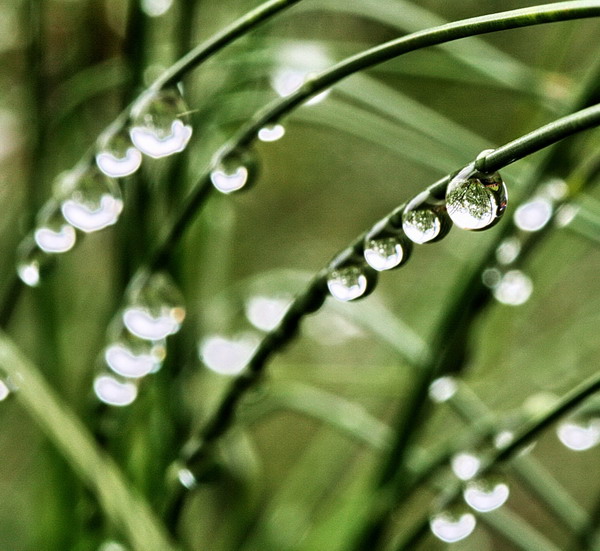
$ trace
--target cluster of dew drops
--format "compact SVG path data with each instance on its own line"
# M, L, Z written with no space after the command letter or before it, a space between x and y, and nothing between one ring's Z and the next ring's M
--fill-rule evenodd
M20 244L17 255L17 273L25 285L38 287L44 272L56 256L71 250L75 246L79 232L88 233L99 231L116 223L124 207L118 179L132 175L141 167L144 156L158 159L182 152L187 146L192 134L192 127L188 122L188 109L178 87L147 92L131 109L127 128L103 135L98 141L94 162L83 161L73 169L58 175L53 184L52 196L40 210L36 218L34 230ZM125 406L133 402L137 395L137 383L142 377L159 369L166 356L165 339L178 331L185 316L184 302L181 294L167 273L142 273L130 285L125 299L126 305L113 321L108 331L109 343L102 354L101 372L94 380L94 390L100 400L110 405ZM226 156L217 156L210 175L211 183L221 193L230 193L246 186L250 180L252 159L249 153L237 151ZM273 141L284 133L281 124L261 129L260 140Z

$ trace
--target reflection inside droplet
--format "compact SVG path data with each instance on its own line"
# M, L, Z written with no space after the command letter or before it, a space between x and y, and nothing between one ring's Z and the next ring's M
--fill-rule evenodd
M257 335L250 333L246 333L232 338L227 338L220 335L215 335L207 337L201 342L199 349L199 354L200 358L206 367L220 374L227 375L237 375L246 367L260 341Z
M136 385L130 382L121 382L109 375L100 375L94 381L94 389L97 396L101 401L107 404L117 406L126 406L131 404L137 398L137 389Z
M256 328L266 332L270 331L278 325L291 302L291 297L276 297L256 296L250 298L247 302L245 308L245 313L247 318Z
M459 453L453 456L451 460L451 468L454 473L459 479L464 481L472 479L479 471L481 464L480 458L470 453L462 452L464 453Z
M364 254L365 259L372 268L378 271L383 271L391 269L401 264L404 256L404 250L400 239L392 236L379 239L372 239L365 243Z
M458 386L455 378L450 376L444 376L436 379L432 382L429 388L429 396L431 400L437 403L441 403L445 402L453 397L458 389Z
M132 142L140 151L153 158L161 158L184 150L190 140L192 133L192 127L184 124L181 120L177 119L171 123L170 133L161 133L158 129L142 126L135 126L130 129L130 134Z
M330 271L327 281L327 284L330 294L338 300L345 302L354 300L360 298L367 292L368 286L368 280L363 269L359 266L349 266Z
M475 510L479 512L489 512L499 508L507 501L510 492L507 484L501 482L497 483L489 482L485 480L479 480L468 483L463 493L464 498L466 503Z
M408 238L419 245L435 239L440 234L442 225L440 219L433 211L425 209L421 209L408 212L403 215L403 229Z
M170 309L166 308L164 313L158 315L154 315L145 308L133 306L126 309L123 314L123 323L131 333L142 339L154 341L162 340L168 336L177 332L180 327L180 322Z
M494 298L499 302L506 305L516 306L524 304L530 297L533 291L533 284L530 278L520 270L511 270L504 274L498 284L494 287L493 292Z
M75 199L70 199L63 202L61 208L63 215L68 222L77 228L85 232L94 232L116 223L123 208L123 201L108 194L103 194L100 199L100 204L95 208L91 207L88 201L83 200L81 203Z
M232 171L227 171L223 168L219 168L212 171L210 175L211 180L216 189L221 192L227 194L239 190L245 186L248 180L249 173L247 168L244 166L239 166Z
M46 227L41 227L35 230L34 234L34 238L39 248L48 253L63 253L72 249L76 241L76 233L74 228L70 225L65 223L56 231Z
M266 142L273 142L278 140L282 138L285 134L285 129L283 125L279 124L269 126L265 127L259 130L258 135L259 140Z
M464 513L456 515L448 512L442 512L430 518L430 527L433 534L439 539L445 542L450 543L459 541L467 537L472 533L476 526L476 517L471 513Z
M120 343L116 343L107 347L104 354L105 360L108 366L116 373L125 377L138 378L146 375L157 370L160 366L164 352L161 355L154 352L151 347L149 352L136 354L128 347ZM160 347L163 351L165 349Z
M523 231L532 232L539 231L548 223L552 216L553 212L553 206L550 200L543 197L539 197L519 206L514 213L514 221L516 226Z
M142 159L142 155L140 151L134 147L129 147L126 151L124 157L117 157L112 152L106 151L101 152L96 155L96 162L100 170L107 176L117 178L128 176L136 172L141 165Z
M594 418L586 422L571 420L563 422L557 427L557 435L560 441L568 448L575 451L584 451L592 448L600 443L600 418Z

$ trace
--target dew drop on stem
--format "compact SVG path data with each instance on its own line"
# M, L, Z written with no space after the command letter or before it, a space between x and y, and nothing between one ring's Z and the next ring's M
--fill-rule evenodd
M76 242L76 232L73 226L66 221L61 212L59 205L56 201L51 199L41 210L37 218L36 228L34 231L34 240L38 247L44 252L52 254L58 254L66 252L72 249Z
M201 342L198 349L200 359L207 368L219 374L231 376L237 375L244 370L260 342L258 334L251 332L244 332L230 337L223 335L216 334L205 337Z
M594 416L575 416L560 423L557 428L556 432L559 439L564 446L574 451L586 451L600 444L600 417Z
M165 90L150 92L133 107L131 117L130 137L135 147L143 153L153 158L160 158L184 151L192 135L192 127L187 123L189 110L178 88L173 87Z
M451 221L447 214L445 202L434 198L428 191L424 191L413 198L405 208L402 214L402 228L406 236L415 243L420 244L434 242L438 241L447 235L452 225Z
M330 268L327 279L327 284L330 294L339 301L346 302L362 298L368 296L375 288L377 281L377 272L364 262L365 261L354 252L347 254L345 258L337 259Z
M463 496L466 503L474 510L481 513L490 512L499 508L506 502L509 496L510 492L508 485L496 477L492 476L468 482L463 491Z
M372 268L378 271L384 271L400 267L409 259L412 249L412 242L407 238L402 230L394 228L386 218L374 226L372 230L366 235L363 245L364 250L363 254L366 261Z
M43 276L50 266L54 257L40 249L33 236L32 234L24 239L17 249L16 258L16 268L19 278L27 285L31 287L37 287L40 283Z
M481 466L481 459L476 455L469 452L461 452L454 455L451 459L451 468L458 479L465 481L470 480L476 476Z
M128 176L134 173L140 168L142 161L142 154L131 142L129 135L123 131L102 139L98 146L96 157L95 157L97 166L106 176L114 178L120 178Z
M261 128L258 132L258 139L263 142L273 142L281 139L285 134L285 127L280 124L274 124Z
M121 379L116 376L108 374L101 374L95 378L93 387L97 397L103 402L109 405L118 406L127 406L134 402L137 396L137 387L134 383Z
M430 519L430 528L432 532L439 540L449 543L453 543L467 538L474 530L476 526L476 517L464 507L456 507L442 511L434 515Z
M61 202L61 209L63 217L74 227L86 233L90 233L101 230L116 223L123 209L123 202L118 184L99 170L97 166L93 165L82 169L77 169L60 175L55 183L54 194Z
M250 189L256 180L258 168L258 164L254 153L248 150L237 150L222 156L219 154L210 175L211 182L216 189L222 193L229 194L242 189Z
M155 372L159 370L166 355L165 343L160 341L152 342L140 339L124 331L120 338L110 343L104 350L104 360L107 366L114 372L122 377L131 378L139 378Z
M468 165L456 174L449 183L446 192L446 201L448 214L457 227L468 230L485 230L496 224L500 219L506 208L507 202L507 188L498 172L487 174L474 170L472 165Z
M167 274L160 272L149 276L143 275L133 284L128 295L128 305L124 310L122 316L123 324L132 334L142 339L150 341L159 341L177 332L185 317L185 309L183 305L183 297L175 284Z

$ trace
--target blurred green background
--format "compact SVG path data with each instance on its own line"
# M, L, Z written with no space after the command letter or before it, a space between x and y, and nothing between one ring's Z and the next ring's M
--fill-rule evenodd
M286 136L276 142L255 144L260 172L254 189L237 195L212 197L172 255L171 272L186 299L187 319L180 333L169 340L167 361L160 372L143 380L136 403L104 412L91 391L110 320L121 306L125 286L215 152L245 119L293 86L294 80L371 46L439 22L532 5L530 1L305 0L226 49L183 80L194 132L187 152L170 160L146 162L139 174L122 182L126 208L117 226L85 237L76 249L60 257L39 288L13 291L16 251L41 205L51 196L54 177L72 167L125 105L180 55L256 5L258 0L141 0L0 0L0 217L1 301L18 301L5 328L61 396L101 440L135 486L158 508L164 491L164 472L187 437L212 411L231 377L207 369L198 354L208 337L253 338L260 334L247 313L252 297L287 300L340 249L385 214L445 174L457 170L484 149L499 145L569 112L580 85L598 63L598 20L575 21L504 32L407 55L343 81L317 104L304 106L283 121ZM381 275L376 292L360 304L326 304L322 311L306 320L298 338L274 359L262 384L245 400L236 429L223 440L220 471L187 500L177 529L184 546L193 550L348 550L362 496L366 495L392 424L411 391L414 372L401 350L418 350L428 340L466 272L500 236L522 192L528 168L540 154L502 171L511 195L504 221L483 234L455 230L441 243L416 248L410 262L401 271ZM569 226L549 229L521 267L534 284L530 299L520 307L491 302L470 328L471 349L463 379L497 417L498 427L532 413L597 371L600 343L597 337L600 205L594 181L572 203L583 206ZM16 401L9 397L0 406L0 550L94 550L109 541L126 541L102 516L92 495ZM579 453L562 446L553 428L542 435L530 455L583 511L597 512L600 488L597 472L600 447ZM504 473L512 492L506 508L562 549L571 549L574 534L510 468ZM440 404L421 431L420 446L427 450L463 432L466 424L448 404ZM598 154L598 131L569 140L551 175L567 179L581 160ZM476 551L521 549L483 520L472 536L451 548ZM398 534L430 509L436 490L425 486L393 519ZM418 549L446 549L430 535Z

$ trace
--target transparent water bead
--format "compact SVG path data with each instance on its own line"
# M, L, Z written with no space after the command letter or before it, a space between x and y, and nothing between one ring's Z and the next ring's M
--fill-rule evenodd
M192 136L192 126L186 124L188 109L178 89L172 88L147 95L141 102L132 109L132 125L130 129L130 137L135 147L143 153L153 158L161 158L184 150Z
M421 193L411 200L402 213L402 228L406 236L415 243L420 244L437 241L446 236L451 227L451 222L448 216L444 202L436 199L427 191Z
M137 386L131 382L123 382L119 380L111 375L99 375L94 381L94 390L98 398L103 402L109 405L118 406L127 406L134 402L137 396Z
M510 270L504 274L493 290L493 296L499 302L506 305L515 306L521 305L528 301L533 291L533 284L530 278L520 270Z
M462 509L458 509L453 511L443 511L431 517L430 522L430 528L433 534L443 542L452 543L462 540L469 536L474 530L476 526L476 519L473 514Z
M345 302L351 301L368 296L375 288L377 281L377 273L364 262L363 259L353 252L347 252L344 258L338 258L329 272L327 279L327 286L330 293L333 297L340 301Z
M260 338L254 333L243 333L230 338L220 335L211 335L202 340L199 346L199 357L206 367L219 374L232 376L241 373L247 365L253 354L260 342Z
M90 166L83 170L76 170L60 175L55 184L55 194L60 198L62 215L72 226L86 233L98 231L116 223L123 209L123 204L118 184L99 170L97 166Z
M96 163L101 172L107 176L113 178L119 178L128 176L134 173L140 168L142 161L142 153L136 148L132 144L128 134L121 133L108 137L98 147L98 152L96 155Z
M235 151L222 157L218 157L210 176L211 182L218 191L227 194L244 189L249 189L256 179L257 164L255 155L247 150Z
M443 376L434 380L430 385L428 393L431 400L437 403L442 403L451 399L456 393L458 389L458 385L456 379L450 376Z
M104 358L107 365L117 374L129 378L139 378L159 370L166 354L165 347L162 343L151 345L144 341L140 341L137 345L130 342L117 342L109 345L104 352Z
M376 225L367 235L363 244L363 252L366 262L374 269L378 271L383 271L397 268L406 263L410 256L412 249L412 243L404 234L402 230L396 229L385 219Z
M25 284L31 287L37 287L40 283L42 277L52 260L51 256L40 249L33 236L34 235L30 235L20 244L17 250L16 270L19 277Z
M185 309L183 305L183 297L170 277L164 273L155 273L148 277L142 276L139 281L134 283L129 294L129 305L123 312L122 319L125 326L132 334L142 339L152 341L159 341L177 332L185 317Z
M521 205L515 210L514 217L515 225L520 229L527 232L533 232L541 230L551 219L553 212L553 203L548 199L544 197L537 197Z
M472 453L462 452L453 456L451 460L451 467L454 474L461 480L466 481L475 477L479 471L481 464L481 459Z
M508 485L501 481L490 479L484 479L469 482L462 493L466 503L474 510L481 513L490 512L502 506L508 499L510 492Z
M592 448L600 443L600 417L587 418L589 419L577 418L570 419L559 424L557 428L557 435L560 441L568 448L575 451L584 451Z
M292 301L292 297L288 296L272 297L258 295L249 298L245 305L245 314L250 323L259 330L267 332L273 330L280 322Z
M448 214L456 226L468 230L484 230L497 223L506 209L507 201L507 189L499 173L486 174L476 171L469 165L457 173L449 183L446 192L446 201Z
M58 205L55 201L51 200L42 208L37 218L37 226L34 232L34 240L38 247L44 252L52 254L58 254L66 252L72 249L76 242L76 234L75 230L70 224L66 222L61 213Z
M285 127L280 124L276 124L267 126L259 130L258 135L259 140L263 142L273 142L278 140L282 138L285 134Z

